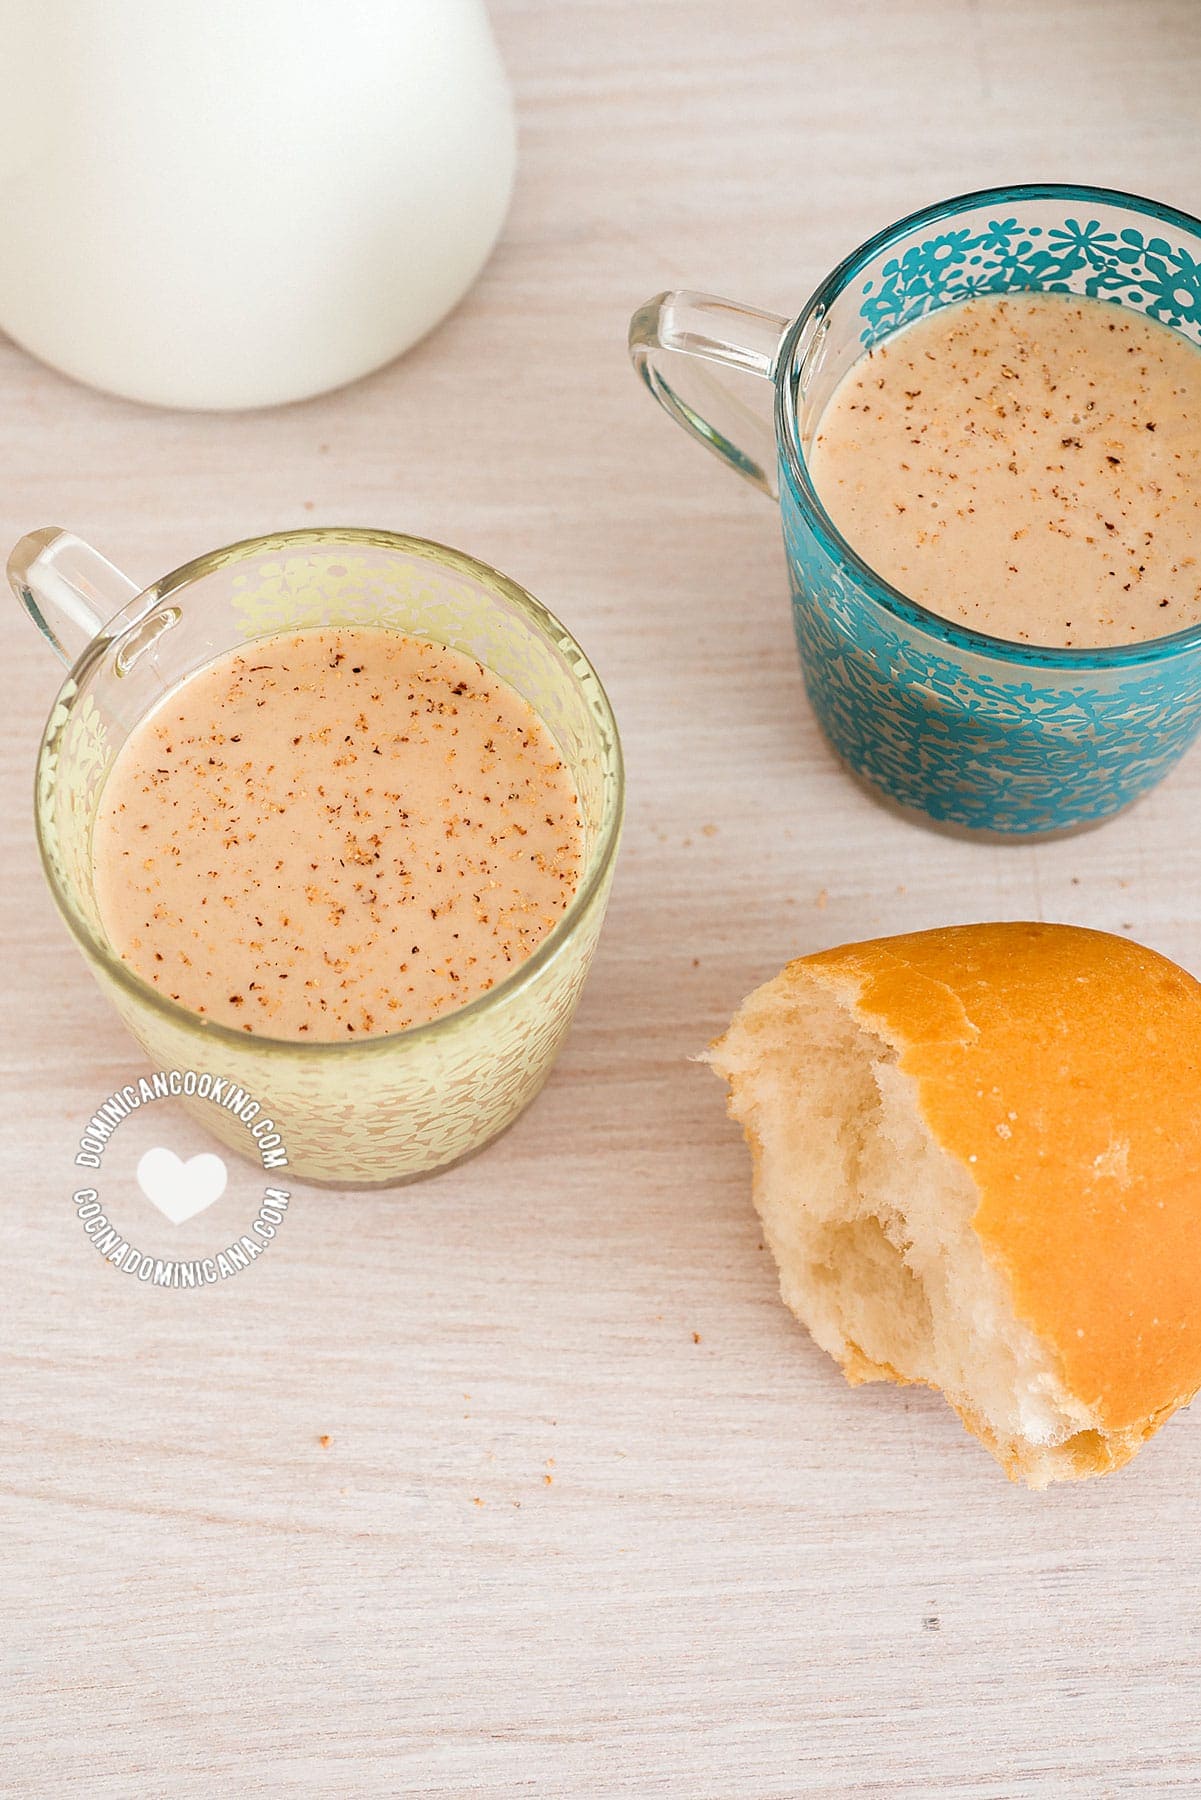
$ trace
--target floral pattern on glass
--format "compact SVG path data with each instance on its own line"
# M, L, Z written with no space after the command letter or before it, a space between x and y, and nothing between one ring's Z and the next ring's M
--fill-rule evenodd
M961 226L921 240L892 255L861 286L862 341L868 348L935 308L984 294L1025 291L1070 292L1127 305L1201 341L1201 261L1188 248L1134 227L1111 228L1098 218L1068 216L1055 226L1023 222L1013 215L993 218L978 228Z
M1027 664L962 656L891 620L860 587L851 572L832 562L787 498L785 522L795 628L808 695L831 747L856 774L892 801L950 827L1007 836L1041 836L1104 820L1131 803L1166 774L1201 729L1201 662L1153 665L1071 679L1047 676Z

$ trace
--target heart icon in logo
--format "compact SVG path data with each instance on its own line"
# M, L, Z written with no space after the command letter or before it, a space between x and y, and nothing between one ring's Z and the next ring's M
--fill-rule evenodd
M168 1148L156 1147L146 1151L139 1160L136 1175L141 1191L169 1221L178 1225L198 1215L222 1197L227 1184L227 1169L222 1159L214 1153L200 1153L184 1161Z

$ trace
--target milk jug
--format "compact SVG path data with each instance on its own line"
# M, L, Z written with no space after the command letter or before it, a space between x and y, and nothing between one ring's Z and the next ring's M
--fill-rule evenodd
M5 69L5 106L0 111L0 327L36 356L79 379L139 401L190 408L247 408L299 399L346 383L392 359L433 327L460 299L482 267L505 219L514 168L513 106L482 0L0 0L0 63Z

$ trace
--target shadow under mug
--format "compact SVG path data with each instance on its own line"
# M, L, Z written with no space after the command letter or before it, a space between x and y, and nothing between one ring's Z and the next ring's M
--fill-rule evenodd
M72 534L50 530L22 539L9 561L9 577L18 595L70 669L47 724L37 767L36 820L44 868L52 894L101 987L156 1068L228 1078L271 1114L284 1138L290 1172L305 1180L348 1186L398 1184L430 1173L474 1153L509 1125L540 1089L569 1025L601 929L621 829L624 774L617 728L600 680L570 633L540 603L500 573L444 546L383 531L315 528L258 538L215 551L176 570L144 591ZM426 1025L353 1042L307 1043L240 1033L189 1011L137 976L107 942L93 892L92 829L106 774L133 728L170 688L213 658L269 634L326 625L383 627L465 651L526 698L551 732L572 774L584 824L583 875L562 919L525 962L487 993ZM246 1129L219 1105L186 1101L203 1124L239 1154L248 1154Z
M815 493L806 458L819 420L840 378L867 352L928 313L982 294L1048 292L1093 297L1154 318L1194 344L1201 342L1201 221L1154 201L1091 187L1036 185L985 190L936 204L889 227L851 254L826 279L794 321L688 291L663 294L640 309L630 324L630 355L651 392L677 421L770 497L779 497L803 676L818 721L838 757L879 797L944 828L1008 840L1055 835L1096 825L1130 804L1167 773L1201 728L1201 626L1132 646L1079 651L1020 645L944 620L902 594L871 569L836 529ZM775 384L774 428L715 374L714 367L747 372Z

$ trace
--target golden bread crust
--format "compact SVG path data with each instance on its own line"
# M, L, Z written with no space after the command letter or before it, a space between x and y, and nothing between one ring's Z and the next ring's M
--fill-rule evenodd
M1098 1473L1124 1463L1169 1414L1201 1388L1201 984L1166 958L1121 937L1064 925L1001 923L948 928L841 947L790 963L782 981L827 983L897 1050L901 1069L915 1081L923 1117L942 1148L968 1166L981 1195L973 1224L985 1252L1007 1277L1015 1311L1056 1357L1068 1389L1095 1412L1105 1434L1081 1433L1078 1474ZM961 1414L966 1426L1007 1460L978 1422Z

